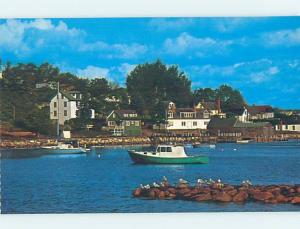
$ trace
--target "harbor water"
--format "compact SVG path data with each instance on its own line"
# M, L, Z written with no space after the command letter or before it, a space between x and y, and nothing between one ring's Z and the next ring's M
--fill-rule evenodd
M208 155L210 160L208 164L172 165L143 165L133 164L127 152L130 149L146 149L150 147L123 147L95 148L89 154L69 155L49 155L38 149L13 149L1 150L1 207L2 213L61 213L134 212L221 212L236 211L240 212L249 211L300 211L300 205L284 204L267 204L252 202L242 204L230 203L203 203L175 200L152 200L133 198L132 191L141 184L146 184L160 181L164 175L173 183L177 182L179 178L183 178L194 184L197 178L207 179L211 178L216 179L220 178L224 183L239 184L244 180L249 179L254 184L300 184L300 141L295 141L282 142L238 144L231 143L223 144L217 144L215 148L204 147L200 148L187 148L188 155L204 154Z

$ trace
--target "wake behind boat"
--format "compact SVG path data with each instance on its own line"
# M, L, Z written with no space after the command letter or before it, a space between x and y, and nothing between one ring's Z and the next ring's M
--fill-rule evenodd
M135 163L148 164L204 164L208 163L208 156L204 155L191 156L187 156L187 155L183 146L165 145L158 145L158 146L155 151L140 151L130 150L128 151L129 155L131 158Z

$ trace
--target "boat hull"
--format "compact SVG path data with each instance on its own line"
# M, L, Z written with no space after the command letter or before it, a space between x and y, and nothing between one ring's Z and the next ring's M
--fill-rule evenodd
M208 157L203 155L199 156L191 156L178 158L166 157L156 157L144 155L137 153L136 153L133 151L128 151L129 155L133 161L133 162L141 164L207 164L209 160L208 161Z
M81 154L86 152L83 148L67 149L62 149L48 148L44 147L46 148L40 148L43 150L49 153L54 154Z

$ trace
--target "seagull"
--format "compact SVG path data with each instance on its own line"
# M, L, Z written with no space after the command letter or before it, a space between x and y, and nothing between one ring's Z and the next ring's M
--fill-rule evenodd
M210 184L215 183L215 181L210 178L209 181Z
M181 184L187 184L189 182L181 178L179 180L180 185Z
M146 189L150 189L150 185L148 184L143 187Z
M141 184L140 183L140 188L143 189L145 189L145 187Z
M157 188L161 187L155 182L153 182L153 187Z
M197 179L197 183L202 184L206 183L205 182L205 181L201 179Z
M163 181L165 182L169 181L168 180L166 176L163 176Z
M160 186L163 187L165 186L165 183L164 182L160 182Z
M253 184L248 180L246 180L246 183L251 186Z
M220 183L221 183L221 179L218 179L217 182Z

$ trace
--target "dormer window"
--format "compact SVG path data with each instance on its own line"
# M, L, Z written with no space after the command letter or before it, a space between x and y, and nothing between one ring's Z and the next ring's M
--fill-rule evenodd
M173 113L172 112L168 112L168 118L173 118Z

